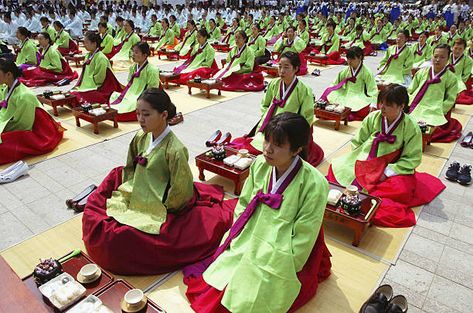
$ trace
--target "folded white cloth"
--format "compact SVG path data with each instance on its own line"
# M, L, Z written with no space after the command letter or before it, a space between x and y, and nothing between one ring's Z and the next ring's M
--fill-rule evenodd
M252 158L240 158L234 165L234 167L238 169L243 170L247 168L252 164L253 160Z
M58 100L65 99L65 95L63 94L58 94L51 96L51 99L56 100Z
M342 195L342 192L336 189L331 189L329 192L327 202L331 205L336 205Z

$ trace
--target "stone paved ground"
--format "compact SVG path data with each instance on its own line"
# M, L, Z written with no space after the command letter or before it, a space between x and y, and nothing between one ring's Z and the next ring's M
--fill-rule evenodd
M435 201L424 208L414 229L405 245L396 264L391 267L382 282L392 284L396 294L403 294L408 297L411 313L423 312L432 313L471 313L473 309L473 207L473 187L463 187L442 178L448 187ZM73 212L65 208L64 200L73 196L79 192L87 185L93 183L98 184L111 169L125 163L128 144L135 133L129 133L113 139L44 161L33 166L28 175L11 184L0 186L0 251L73 217ZM262 92L249 94L190 113L185 115L185 122L172 128L189 150L191 160L205 149L203 143L216 128L238 135L248 132L257 120ZM340 68L323 69L321 77L306 76L302 79L312 87L317 96L335 79ZM473 150L463 148L458 144L446 165L452 160L457 160L461 163L473 163ZM374 70L381 57L367 59L365 63ZM473 120L470 120L464 131L473 131ZM123 83L126 78L126 74L122 73L117 75ZM169 64L161 69L170 69L175 65Z

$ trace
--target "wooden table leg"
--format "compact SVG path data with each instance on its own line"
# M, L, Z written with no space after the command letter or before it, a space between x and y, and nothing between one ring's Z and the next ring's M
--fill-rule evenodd
M199 167L199 180L204 181L205 181L204 169L203 167Z
M191 95L192 95L191 89L193 88L189 86L188 89L188 94Z
M210 96L210 88L208 88L206 89L207 93L206 98L208 98L209 100Z
M53 111L53 115L56 116L60 115L58 114L57 105L52 104Z
M347 126L348 124L348 117L344 119L344 125Z
M76 126L79 127L81 127L80 121L78 117L75 117L76 122Z
M235 182L235 187L234 191L235 195L240 195L242 187L242 181L238 179L238 180L233 181Z
M222 90L218 89L218 96L221 96L221 91Z
M94 128L94 134L99 134L98 122L94 123L93 122Z
M339 130L340 124L340 119L337 119L335 122L335 130Z
M358 247L362 237L363 233L365 229L365 227L363 226L360 226L352 228L354 231L354 238L352 242L352 245L356 247Z
M118 122L116 114L113 119L114 124L114 128L118 128Z
M169 89L169 83L167 79L166 79L164 83L165 86L164 87L165 89Z

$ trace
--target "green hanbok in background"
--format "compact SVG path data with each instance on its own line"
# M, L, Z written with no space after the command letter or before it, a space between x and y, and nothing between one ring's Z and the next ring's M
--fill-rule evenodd
M101 47L101 51L106 55L111 53L113 48L113 37L109 34L107 32L103 38L101 34L102 41L100 47Z
M118 46L119 44L123 42L127 35L125 31L124 27L119 27L117 31L116 32L115 37L113 37L113 44L114 46ZM109 34L111 35L111 31Z
M175 37L178 38L180 38L180 29L179 25L175 22L171 24L170 23L169 27L173 32Z
M285 52L291 51L294 52L299 53L303 51L306 47L307 46L305 42L299 37L297 35L291 43L288 39L289 38L282 38L278 39L274 45L273 51L278 52L280 56L281 55Z
M389 83L395 83L405 85L407 80L406 77L410 77L413 61L413 57L412 52L409 47L405 44L401 49L396 45L389 47L385 54L383 58L380 62L378 68L380 71L378 75L385 81Z
M218 72L214 76L214 78L222 79L228 77L234 73L240 74L244 74L249 73L253 71L255 57L252 50L245 44L240 50L236 45L228 54L226 60L226 65Z
M168 27L165 31L164 29L159 40L155 47L159 49L164 48L167 46L174 46L175 38L174 32L169 28Z
M215 50L207 41L202 47L197 44L193 47L191 54L192 61L179 73L187 73L191 72L200 68L210 68L215 60Z
M458 79L458 93L459 93L467 89L466 84L471 75L473 66L473 62L472 58L468 55L464 54L457 59L455 59L452 52L449 63L454 67L454 72Z
M106 77L107 69L112 69L109 61L102 51L98 51L91 53L90 52L86 55L85 60L90 60L83 68L84 72L78 82L78 85L73 90L82 92L96 90L103 84Z
M118 53L113 56L111 60L115 62L116 61L129 61L131 60L132 48L135 44L140 42L141 38L133 31L131 33L126 36Z
M252 50L255 57L260 57L265 55L266 45L266 40L262 36L258 34L256 38L252 36L249 37L248 42L248 47Z
M369 40L372 44L379 45L380 45L387 41L387 30L385 27L381 27L381 29L379 29L373 28L373 29L369 34Z
M346 68L339 72L336 79L331 86L326 90L322 96L322 98L326 98L330 103L336 103L351 108L352 112L356 112L370 105L376 105L377 101L378 91L374 76L370 69L361 62L359 68L354 71L349 65ZM334 88L339 87L338 90Z
M31 90L17 80L14 81L11 91L7 88L2 89L0 96L2 100L8 102L5 108L1 104L6 102L0 103L0 145L2 141L1 136L2 132L7 132L23 130L31 130L35 120L35 109L41 106L41 105L36 96Z
M432 55L432 46L426 42L421 48L419 41L415 43L415 44L411 46L411 50L413 55L413 67L414 69L419 68L427 61L431 61Z
M110 97L110 103L113 108L117 110L119 114L134 112L136 109L137 100L144 90L150 88L157 88L160 86L159 69L147 61L145 61L140 68L137 63L130 67L128 77L128 84L122 92L113 92Z
M191 51L193 46L195 45L197 41L196 36L197 32L194 28L192 31L187 31L183 39L180 43L175 46L175 50L179 52L179 56L183 56L187 55L189 51Z
M214 29L208 29L209 39L208 37L209 42L213 43L218 42L220 41L221 37L221 32L220 28L216 26Z
M72 40L69 33L63 29L59 32L57 33L55 43L56 47L61 48L68 49L70 44L69 42Z
M37 59L36 55L38 51L38 49L36 45L31 39L27 38L22 42L22 43L17 52L17 56L15 62L18 66L22 64L37 65Z
M162 26L160 22L156 22L151 26L149 30L148 35L153 37L157 37L161 36L162 32Z
M437 75L433 74L433 67L423 68L416 73L412 82L408 89L410 102L410 115L416 122L423 121L432 126L438 126L446 124L447 120L445 116L452 108L458 93L458 79L452 71L447 66L440 72Z
M42 32L47 32L49 35L52 41L54 42L56 39L57 32L56 31L51 25L46 26L48 27L43 27L42 30Z

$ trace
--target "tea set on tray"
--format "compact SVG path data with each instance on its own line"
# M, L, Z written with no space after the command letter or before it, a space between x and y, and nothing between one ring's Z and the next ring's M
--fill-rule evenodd
M60 311L67 309L72 313L112 313L113 311L109 308L95 295L90 295L80 302L76 303L85 295L87 285L95 282L101 278L102 274L102 270L98 265L91 263L83 265L75 278L63 270L61 263L61 259L57 260L52 258L47 259L40 259L40 263L34 268L33 275L34 280L40 292L54 307ZM142 290L136 289L132 289L125 294L120 304L122 311L131 313L141 311L146 305L147 299ZM62 263L80 254L80 250L76 250L62 259Z
M316 106L317 108L331 112L340 113L344 112L345 108L345 106L338 104L334 104L336 103L330 104L329 102L322 99L320 99L316 101Z
M331 189L329 192L327 201L329 205L337 207L337 211L347 214L351 216L358 216L361 212L361 205L362 203L359 192L357 187L353 185L349 185L343 192L337 189Z
M230 142L232 135L228 132L222 136L221 130L217 130L206 142L206 146L211 148L206 154L207 157L212 158L218 161L222 161L226 165L241 170L248 168L252 163L254 159L250 157L249 151L246 149L242 149L238 150L238 153L231 155L227 157L225 147L226 144Z

